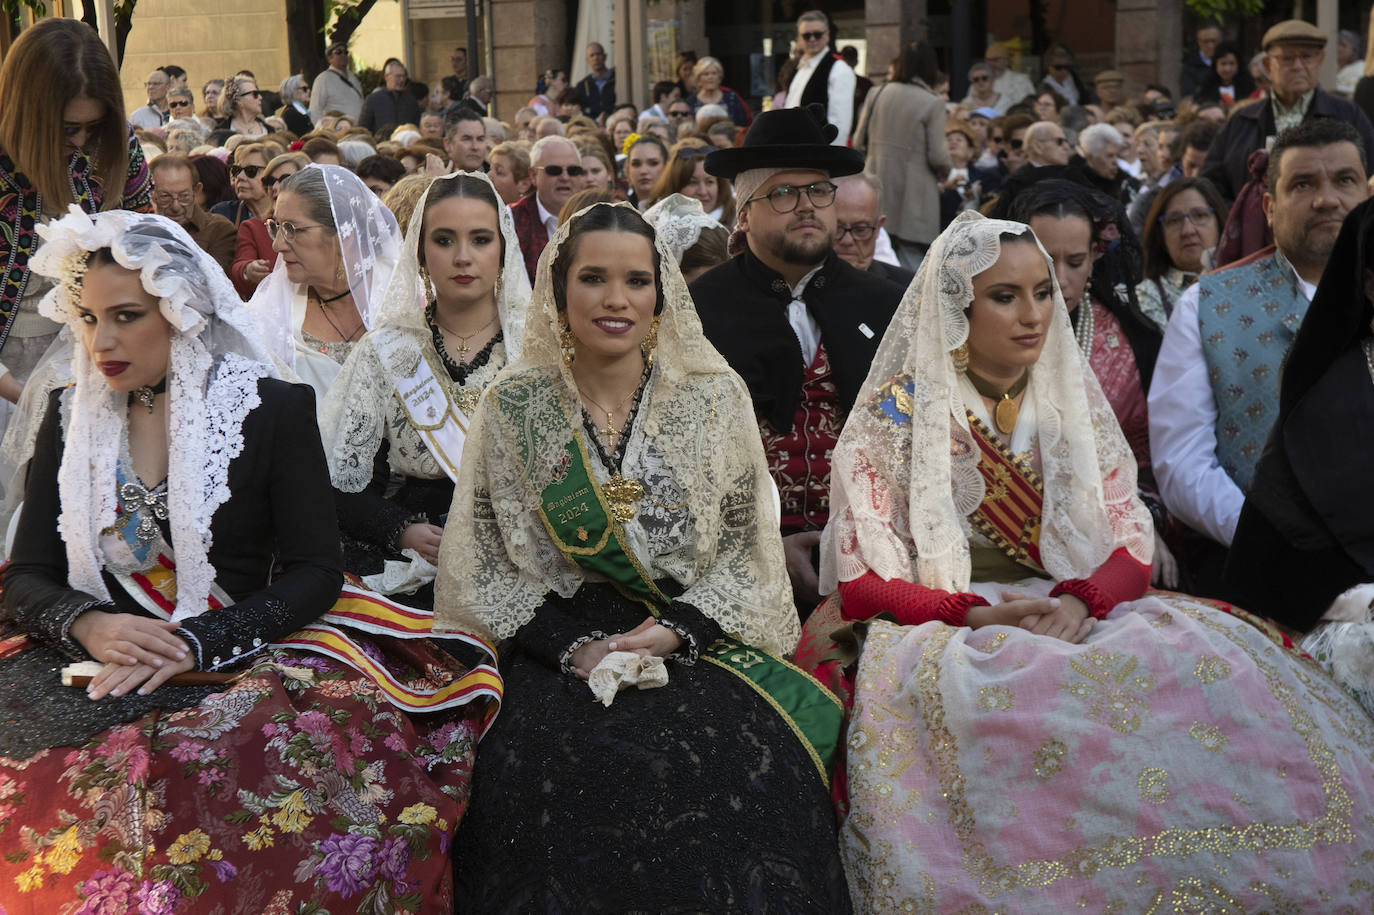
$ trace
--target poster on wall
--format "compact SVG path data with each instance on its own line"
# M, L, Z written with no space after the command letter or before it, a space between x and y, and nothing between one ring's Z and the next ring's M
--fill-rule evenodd
M676 63L680 33L680 22L676 20L649 20L647 26L647 51L649 78L650 82L677 80Z

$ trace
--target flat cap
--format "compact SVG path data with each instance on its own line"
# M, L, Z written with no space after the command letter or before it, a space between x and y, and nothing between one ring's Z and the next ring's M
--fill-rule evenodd
M1274 25L1264 34L1261 45L1263 50L1268 51L1271 46L1279 43L1301 45L1320 48L1324 48L1328 42L1328 36L1315 25L1299 19L1290 19Z
M1124 82L1126 78L1122 72L1115 70L1105 70L1096 74L1094 78L1094 84L1100 84L1106 82Z

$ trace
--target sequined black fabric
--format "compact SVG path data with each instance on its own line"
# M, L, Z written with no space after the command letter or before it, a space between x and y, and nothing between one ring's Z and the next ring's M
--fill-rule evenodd
M851 909L837 846L833 811L827 791L808 754L780 716L746 684L712 663L669 664L670 683L661 689L622 691L608 710L595 700L584 682L559 673L556 660L571 639L590 630L627 631L644 619L646 611L603 584L588 584L571 601L553 596L502 652L506 691L501 713L479 747L472 802L460 828L455 851L457 912L848 913ZM707 642L719 633L713 622L680 602L664 613Z

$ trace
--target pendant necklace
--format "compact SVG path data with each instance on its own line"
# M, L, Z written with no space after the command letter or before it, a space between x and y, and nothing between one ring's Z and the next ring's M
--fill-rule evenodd
M1027 369L1017 381L1004 392L999 390L991 383L969 370L964 373L982 397L995 400L996 404L993 414L996 427L1003 435L1010 436L1016 425L1019 415L1019 406L1014 399L1024 391L1029 381L1029 369Z
M349 334L345 334L340 327L334 320L327 305L344 297L351 291L347 289L343 292L328 299L320 298L318 292L315 292L316 299L320 306L321 313L334 331L341 338L341 342L351 343L363 328L362 322Z
M623 431L623 424L620 430L615 429L613 423L613 413L640 389L638 385L618 401L613 409L608 409L579 389L580 396L603 411L606 416L606 428L600 432L608 438L611 446L614 451L615 440Z
M449 328L445 327L442 323L438 321L437 312L435 308L434 317L434 322L444 331L450 334L459 340L460 344L458 350L460 357L470 351L467 341L489 329L496 321L500 314L493 314L490 320L477 331L465 336L461 335Z
M154 385L141 386L130 393L130 399L135 400L146 408L150 414L154 412L155 397L159 394L165 393L167 384L165 377Z

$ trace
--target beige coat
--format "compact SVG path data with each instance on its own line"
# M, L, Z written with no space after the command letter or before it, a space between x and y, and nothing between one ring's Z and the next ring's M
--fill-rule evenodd
M951 166L944 138L945 103L918 80L911 83L888 83L869 91L852 144L866 155L866 172L878 177L883 187L880 212L886 215L889 234L903 241L930 245L940 232L940 182Z

